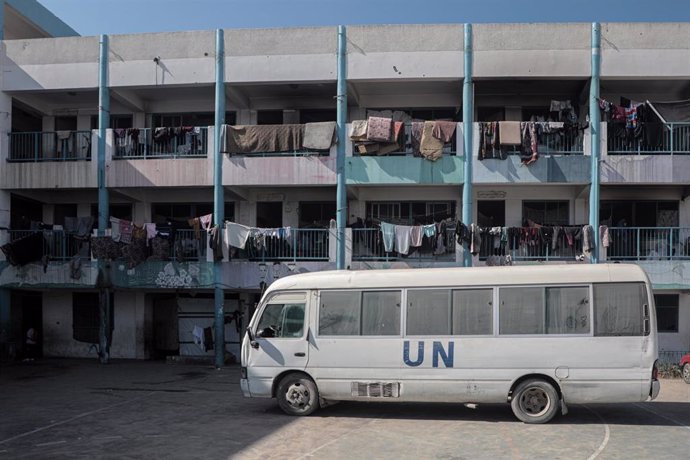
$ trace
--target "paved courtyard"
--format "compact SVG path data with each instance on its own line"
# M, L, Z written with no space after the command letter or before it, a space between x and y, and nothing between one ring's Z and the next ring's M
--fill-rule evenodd
M339 403L304 419L284 416L273 400L243 399L239 385L239 368L235 366L218 371L203 365L170 365L159 362L116 361L105 367L92 360L44 360L0 368L0 458L281 458L349 459L380 458L409 459L432 458L476 459L481 458L543 459L686 458L690 457L690 386L679 380L663 380L660 399L652 403L572 406L569 414L546 425L526 425L517 421L507 405L482 405L474 410L458 404L427 404Z

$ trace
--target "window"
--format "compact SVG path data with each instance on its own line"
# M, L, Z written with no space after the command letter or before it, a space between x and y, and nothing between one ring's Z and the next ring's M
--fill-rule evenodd
M407 322L406 333L411 335L492 335L493 326L492 289L475 289L461 290L434 289L430 290L408 290Z
M320 297L319 322L319 334L328 336L355 335L359 335L360 331L360 315L361 311L360 304L361 291L322 291Z
M644 307L648 302L645 285L641 283L609 283L605 284L594 284L595 329L593 333L597 336L640 336L643 332L643 315Z
M257 328L257 336L267 338L298 338L303 336L305 312L305 304L297 304L287 303L285 304L268 304L263 312Z
M399 335L400 328L401 291L322 291L320 297L319 322L319 335L327 336L382 335Z
M413 201L411 202L366 202L366 218L376 221L380 221L403 224L401 223L416 224L429 223L455 217L455 201Z
M545 330L544 323L544 288L536 287L519 287L515 288L501 288L499 292L500 296L499 323L499 330L501 334L543 334Z
M73 295L73 308L72 317L73 339L80 342L91 343L99 343L100 320L99 293L79 293L75 292ZM114 327L114 297L111 292L110 302L111 306L110 311L110 331L111 335Z
M588 334L590 330L589 288L585 286L577 287L528 287L500 288L500 316L499 321L501 334Z
M183 204L161 203L152 205L152 219L154 223L165 225L168 222L181 222L186 224L188 219L202 216L213 213L214 206L213 203ZM224 208L225 220L234 221L234 202L225 202Z
M113 217L130 221L132 220L132 210L133 206L130 204L109 204L109 217ZM98 210L98 204L92 204L90 211L95 220L97 226ZM107 225L110 225L109 219Z
M409 290L407 299L408 303L407 312L407 322L406 333L409 335L449 335L451 332L451 291L447 289L437 289L433 290Z
M493 289L474 289L472 290L453 290L452 329L453 335L489 335L493 333L493 305L492 303Z
M189 113L177 114L173 113L169 114L155 114L152 118L153 127L167 127L190 126L196 126L203 127L215 125L215 114L212 112L203 112L201 113ZM236 112L232 111L225 114L225 124L236 124Z
M657 328L658 332L678 332L679 316L679 294L655 294L654 297L656 307L657 321Z
M569 221L569 201L523 201L523 226L528 220L541 225L568 225Z

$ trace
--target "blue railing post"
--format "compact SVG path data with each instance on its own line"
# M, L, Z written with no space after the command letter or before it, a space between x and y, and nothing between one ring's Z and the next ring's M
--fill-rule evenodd
M464 70L463 93L463 122L464 164L464 171L462 197L462 220L465 225L471 225L473 213L472 206L472 181L473 131L474 109L473 98L474 94L473 79L473 62L472 25L468 23L464 24ZM472 256L468 248L463 248L463 265L466 267L472 267Z
M295 229L291 232L292 234L292 248L293 255L292 259L294 263L297 259L297 232L300 230Z
M668 126L669 126L670 146L670 154L673 155L674 153L674 146L675 148L674 141L674 127L673 123L669 123Z
M639 262L640 259L640 233L641 229L640 228L636 228L636 257Z
M41 146L42 140L42 134L40 133L33 133L33 137L34 135L36 137L36 141L34 143L34 157L35 161L39 161L39 150Z
M345 144L347 140L346 133L347 111L347 66L346 55L347 51L346 30L345 26L339 25L338 30L337 73L337 135L338 141L337 145L336 172L336 197L337 201L336 212L337 243L336 252L336 269L342 271L345 267L345 234L345 229L347 222L347 198L345 172Z
M591 148L591 181L589 199L589 224L595 233L592 239L593 245L590 262L595 264L598 263L598 252L600 244L599 237L599 169L600 147L600 133L601 125L599 105L598 101L600 88L600 51L601 36L600 23L592 23L591 38L591 76L589 102L590 130Z

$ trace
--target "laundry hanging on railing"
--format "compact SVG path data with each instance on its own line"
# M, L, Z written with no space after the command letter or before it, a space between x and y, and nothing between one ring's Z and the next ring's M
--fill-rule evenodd
M282 240L291 241L292 231L291 227L271 228L250 227L233 222L226 221L225 234L226 234L225 241L231 246L240 249L245 249L248 241L251 238L256 249L263 249L266 245L266 238L276 238Z
M321 123L265 125L223 125L221 132L221 153L233 154L270 153L293 152L308 150L328 150L336 140L335 132L336 122L323 122Z
M424 238L427 238L433 242L434 249L434 253L438 255L446 252L445 242L444 239L446 235L446 223L442 222L435 224L410 226L393 224L381 221L379 224L382 244L385 252L397 252L403 255L408 255L410 248L422 247Z
M4 245L0 247L6 258L9 263L14 266L20 266L32 262L39 261L43 257L44 243L44 236L43 232L35 232Z

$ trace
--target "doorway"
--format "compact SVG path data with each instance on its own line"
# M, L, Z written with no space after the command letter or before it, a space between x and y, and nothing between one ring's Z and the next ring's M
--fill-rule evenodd
M257 214L256 221L257 227L266 228L281 228L283 225L283 221L282 202L257 202Z
M479 200L477 206L477 222L480 227L505 227L505 201L489 200Z

